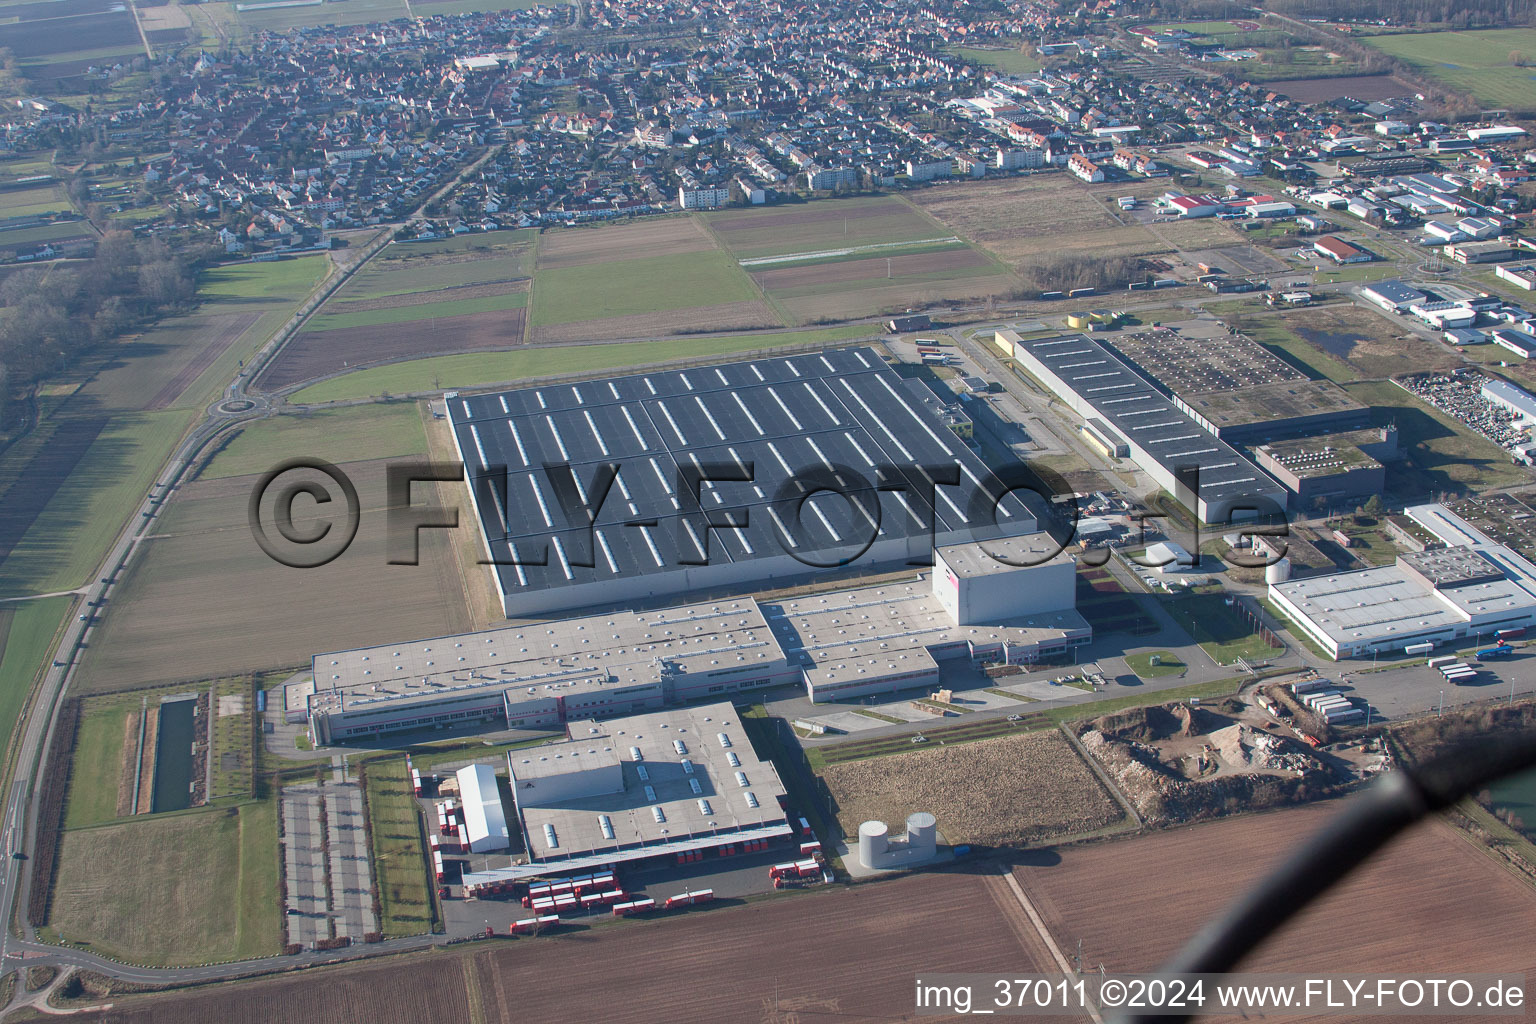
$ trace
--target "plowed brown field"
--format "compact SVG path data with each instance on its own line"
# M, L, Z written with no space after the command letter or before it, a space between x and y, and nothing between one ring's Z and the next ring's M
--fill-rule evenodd
M714 249L714 243L698 220L692 217L673 217L618 225L554 230L542 235L538 243L537 261L539 269L549 269Z
M1240 969L1250 971L1390 974L1536 971L1536 893L1443 822L1434 820L1398 840L1270 940ZM1015 872L1061 948L1075 950L1080 939L1084 963L1103 964L1110 971L1135 972L1151 970L1342 808L1339 801L1279 812L1233 818L1178 830L1071 848L1038 855ZM1335 1022L1352 1018L1334 1015L1303 1018Z
M256 382L261 389L272 390L367 364L470 351L506 349L522 344L525 309L509 310L443 317L366 327L354 327L298 334L279 354Z
M186 995L121 998L107 1015L81 1015L90 1024L199 1021L328 1024L363 1021L379 1024L477 1020L492 1024L554 1024L601 1021L606 1024L833 1021L861 1024L915 1019L914 979L928 972L1045 972L1052 963L1001 875L944 872L913 875L871 885L831 890L741 907L698 910L664 918L481 947L476 950L241 984Z

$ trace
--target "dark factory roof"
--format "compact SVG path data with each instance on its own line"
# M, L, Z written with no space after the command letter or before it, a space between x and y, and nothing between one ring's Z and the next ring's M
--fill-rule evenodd
M922 554L932 533L953 544L956 531L975 530L975 539L1031 532L1036 520L1015 495L1005 499L995 517L988 496L1006 489L963 443L905 390L899 377L869 348L851 348L447 399L448 416L464 459L488 549L497 565L498 584L507 595L678 570L690 564L716 566L794 554L810 567L850 562L875 538L909 537ZM945 467L960 485L932 488L921 467ZM689 483L686 477L746 476L750 468L752 481ZM606 466L618 467L608 492L598 505ZM705 515L746 529L706 529ZM837 485L856 495L852 501L826 489Z

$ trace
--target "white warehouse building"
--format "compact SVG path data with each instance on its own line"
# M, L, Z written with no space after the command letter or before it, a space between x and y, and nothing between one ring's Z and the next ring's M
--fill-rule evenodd
M1445 643L1492 636L1497 630L1536 625L1536 565L1504 545L1497 544L1440 504L1409 507L1406 514L1449 546L1399 555L1395 564L1270 584L1269 597L1277 609L1298 629L1337 659L1394 651L1422 642Z
M465 816L465 830L471 852L479 853L503 850L509 846L510 839L507 821L499 792L496 771L488 764L473 764L457 770L456 775Z

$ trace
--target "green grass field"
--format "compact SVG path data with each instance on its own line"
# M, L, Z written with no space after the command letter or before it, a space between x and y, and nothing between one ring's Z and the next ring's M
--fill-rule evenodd
M230 299L245 299L258 298L287 299L303 297L323 276L328 259L322 255L310 255L281 260L230 264L211 269L204 273L199 283L199 298L206 303Z
M311 404L375 396L405 394L559 374L617 370L675 359L706 358L784 346L875 337L878 332L870 326L851 326L821 330L724 337L678 338L648 342L553 347L503 352L470 353L415 360L359 371L310 386L289 397L294 404Z
M47 660L50 645L71 607L72 598L65 596L25 602L4 606L9 628L0 633L0 750L4 749L10 738L34 681Z
M970 61L976 62L1006 74L1023 75L1038 71L1042 66L1038 58L1015 49L986 49L956 46L950 48L949 52Z
M126 720L131 713L141 710L143 697L134 695L97 698L83 701L66 802L65 829L74 829L107 823L117 819L117 798L119 783L122 778L126 743ZM158 697L150 697L150 713L154 714L158 706ZM126 755L131 759L133 751L129 750Z
M1358 379L1358 374L1352 367L1290 331L1281 317L1264 315L1253 318L1245 327L1247 333L1256 341L1315 379L1329 379L1341 385Z
M541 326L694 307L758 300L761 296L737 263L721 252L705 251L543 270L535 276L532 307L532 324Z
M0 597L51 592L80 586L103 557L122 526L125 517L148 488L193 418L190 410L158 413L135 413L113 417L25 535L1 564Z
M404 758L369 764L367 775L367 795L374 869L377 874L383 918L381 929L386 936L412 935L430 931L433 895L428 885L419 817Z
M311 318L304 326L306 333L349 328L378 326L421 321L441 317L519 309L527 306L528 294L522 290L475 298L415 304L373 310L326 312ZM331 310L345 308L330 305Z
M1187 667L1176 655L1168 651L1156 651L1154 652L1144 652L1127 656L1125 660L1127 664L1137 676L1146 679L1157 678L1180 674L1186 671ZM1153 655L1160 659L1158 664L1152 664Z
M1458 32L1437 32L1370 36L1360 41L1410 64L1421 72L1455 89L1469 93L1485 104L1522 111L1536 110L1536 68L1516 66L1511 59L1515 55L1536 61L1536 28L1511 28Z
M15 250L30 249L43 243L58 242L84 237L93 233L85 220L69 220L33 227L0 232L0 250Z
M1252 661L1276 653L1254 630L1250 623L1225 604L1221 593L1187 593L1163 602L1163 607L1218 664L1229 665L1239 658Z
M279 953L278 843L274 800L228 807L144 817L131 821L64 833L49 924L52 933L71 943L85 942L96 953L147 966L181 966Z
M302 456L320 458L335 464L427 453L427 439L417 405L405 403L349 407L300 415L285 415L263 420L247 427L211 461L201 476L206 479L264 473L285 459Z
M0 219L47 214L72 209L69 201L62 188L57 185L51 184L37 187L0 191Z

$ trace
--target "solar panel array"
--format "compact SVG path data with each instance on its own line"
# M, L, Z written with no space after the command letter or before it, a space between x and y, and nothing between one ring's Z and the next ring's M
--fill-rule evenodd
M1016 497L1009 496L992 515L993 502L976 499L1005 490L997 479L939 419L904 391L901 381L870 348L855 348L448 399L448 413L475 494L480 523L504 596L671 572L691 565L726 566L793 554L810 566L835 564L856 555L871 541L905 538L925 546L936 516L938 537L974 530L976 539L1034 531L1035 519ZM930 508L928 479L942 474L913 467L944 467L960 485L936 487ZM701 481L692 486L684 477L748 476L752 481ZM607 466L618 467L605 497L600 489ZM707 529L704 515L743 529ZM817 487L833 484L854 495L852 500ZM904 490L879 491L879 486L904 484Z

